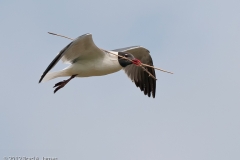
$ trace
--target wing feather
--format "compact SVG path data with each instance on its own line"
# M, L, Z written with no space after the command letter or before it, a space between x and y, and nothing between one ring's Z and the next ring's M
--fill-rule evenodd
M89 34L85 34L81 36L80 36L74 40L73 41L71 45L66 49L62 58L62 61L65 63L71 63L77 59L80 58L96 58L104 55L104 52L96 46L94 42L93 43L92 35L88 33Z
M43 73L39 81L39 83L40 83L47 73L57 64L60 59L65 63L74 63L79 59L87 59L96 58L104 56L104 52L95 45L92 38L92 35L88 33L78 37L78 38L75 39L60 51L58 55L56 56Z
M130 65L124 68L124 70L125 72L132 81L134 82L136 86L140 88L140 90L144 92L144 94L154 98L156 93L156 80L151 77L140 67L134 65ZM153 65L153 62L149 51L145 48L140 46L134 46L130 47L116 49L112 51L120 52L124 52L131 53L134 57L138 59L143 63L154 66ZM152 68L146 67L146 68L152 75L156 77L155 72L156 71Z

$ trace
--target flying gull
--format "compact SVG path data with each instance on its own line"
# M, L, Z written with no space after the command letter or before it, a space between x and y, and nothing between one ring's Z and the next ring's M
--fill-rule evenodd
M153 66L153 62L149 52L146 48L139 46L135 46L117 49L109 51L98 48L93 42L92 35L88 33L81 36L75 39L69 44L64 48L58 54L49 65L43 73L38 83L47 81L55 78L62 77L71 77L68 79L55 84L54 89L55 87L54 93L65 86L70 80L76 77L80 77L101 76L113 73L119 71L123 69L128 76L145 95L148 95L148 97L155 97L156 89L156 79L149 76L150 74L155 77L155 69L147 67L143 70L144 69L138 66L142 63ZM49 73L48 72L57 64L60 59L65 63L70 64L68 67L60 71Z

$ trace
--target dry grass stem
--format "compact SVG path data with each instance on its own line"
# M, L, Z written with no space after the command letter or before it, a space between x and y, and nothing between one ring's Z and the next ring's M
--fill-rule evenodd
M160 70L160 71L172 74L174 73L167 71L160 68L159 68L152 66L142 63L140 64L142 65L139 65L143 70L149 74L149 77L150 75L153 79L157 80L156 77L151 74L144 66L156 69L156 70ZM102 50L109 53L110 54L112 54L122 58L126 59L130 61L133 61L123 56L119 55L116 54L103 49L100 50ZM72 40L74 40L74 39L61 35L50 32L47 33L57 36L58 36Z

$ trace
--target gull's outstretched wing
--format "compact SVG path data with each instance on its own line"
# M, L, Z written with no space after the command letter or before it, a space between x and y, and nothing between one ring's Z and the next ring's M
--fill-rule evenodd
M151 77L140 67L136 66L132 64L124 68L124 70L125 72L132 81L135 82L136 86L140 88L140 90L144 92L144 94L149 96L155 98L156 88L156 80ZM116 49L112 51L120 52L124 52L131 53L134 57L138 59L143 63L154 66L153 65L153 62L151 57L149 53L150 53L146 48L139 46L134 46L130 47ZM156 77L155 72L156 71L152 68L146 67L146 68L152 75Z
M45 76L57 63L61 58L64 63L74 63L79 59L93 59L98 58L102 56L104 56L105 53L94 44L92 37L92 35L88 33L78 37L79 38L74 39L73 41L60 51L58 55L56 56L43 73L39 81L39 84Z

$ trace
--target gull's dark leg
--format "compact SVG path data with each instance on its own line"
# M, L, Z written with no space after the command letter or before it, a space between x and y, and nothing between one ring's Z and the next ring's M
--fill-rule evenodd
M61 81L61 82L56 83L54 87L52 88L58 87L54 90L54 94L55 93L60 89L64 87L69 81L77 76L78 75L72 75L69 79Z

